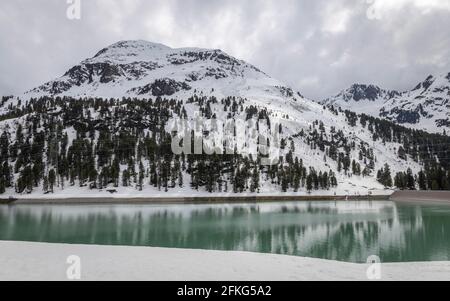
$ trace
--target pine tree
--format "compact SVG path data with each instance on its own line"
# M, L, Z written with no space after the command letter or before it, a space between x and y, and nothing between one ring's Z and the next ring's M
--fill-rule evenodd
M405 176L405 174L401 172L398 172L394 178L394 184L398 189L403 190L407 187Z
M183 186L183 175L182 171L179 171L178 178L178 185L181 189Z
M43 190L46 194L49 190L48 188L49 184L48 181L48 177L46 176L44 176L43 181Z
M1 194L5 193L6 189L5 181L4 178L0 178L0 194Z
M125 169L124 171L123 169L122 176L122 186L124 187L128 187L129 185L129 173L127 169Z
M398 150L398 157L403 160L407 160L406 152L404 148L401 145Z
M52 193L54 192L54 187L56 179L56 176L55 171L56 170L52 169L49 171L48 180L49 188Z
M389 165L386 163L384 168L383 179L384 185L387 187L392 187L393 183L392 184L392 179Z
M407 169L406 178L406 185L409 190L414 190L416 189L415 180L411 169L409 168Z
M426 178L425 174L422 169L418 174L418 181L419 189L422 190L427 190Z
M142 191L143 187L144 173L144 168L142 163L140 160L139 165L139 172L138 183L138 187L139 191Z
M313 187L313 178L311 174L308 174L307 178L306 176L306 187L308 192L311 192Z
M383 166L385 167L381 169L377 172L377 180L386 187L392 187L392 179L389 165L387 163Z
M253 169L252 178L251 183L250 190L253 194L255 192L259 192L259 177L260 177L259 173L257 169L257 167L256 165Z

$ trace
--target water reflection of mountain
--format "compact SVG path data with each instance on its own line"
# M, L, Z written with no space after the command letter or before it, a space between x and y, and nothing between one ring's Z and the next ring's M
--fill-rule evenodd
M369 255L380 255L383 261L450 260L450 208L410 206L397 206L388 202L311 202L303 203L229 205L175 206L102 206L90 207L72 206L0 207L0 239L74 243L153 246L229 250L241 250L307 256L347 261L364 262Z

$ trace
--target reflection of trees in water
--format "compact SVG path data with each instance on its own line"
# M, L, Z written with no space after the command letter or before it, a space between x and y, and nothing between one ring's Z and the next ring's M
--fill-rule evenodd
M383 248L380 251L382 257L394 260L399 257L404 261L425 261L432 260L436 261L443 260L450 260L450 207L440 206L424 206L402 205L399 209L399 221L402 239L402 245L400 249L393 240L388 244L383 244Z
M337 227L330 224L325 225L327 231L323 231L324 226L305 224L300 220L295 223L290 222L284 223L285 219L301 217L311 218L311 215L328 214L333 211L326 208L315 208L281 207L278 214L260 214L257 207L209 208L203 210L193 210L187 217L180 213L174 213L167 210L161 210L145 216L140 211L122 215L109 211L102 213L90 213L64 218L49 211L45 211L38 216L27 210L19 210L14 213L14 225L8 228L2 225L1 238L8 239L79 243L141 245L189 248L203 248L229 250L241 250L342 259L347 259L353 247L354 241L352 227L359 229L360 225L348 226L342 224ZM309 247L301 241L305 236L309 237ZM6 221L8 218L1 216L0 221ZM341 244L338 249L334 248L340 240ZM301 213L308 215L297 215Z
M0 209L0 240L18 240L121 245L130 245L251 251L297 255L340 260L364 262L369 255L377 254L385 261L414 260L424 260L435 259L437 252L441 252L442 259L450 260L450 210L439 211L414 207L402 207L398 210L367 213L340 213L334 208L307 206L281 206L273 211L266 212L255 206L212 207L186 211L175 211L162 208L151 212L136 210L121 212L109 210L65 216L48 210L42 211L38 214L29 209L10 211Z
M379 231L378 222L374 221L364 222L357 222L349 222L334 224L326 224L326 238L320 240L315 244L311 246L307 249L302 251L302 255L306 255L323 258L346 261L351 261L364 262L368 256L369 252L377 247L378 235Z
M315 207L311 204L307 204L309 205L305 208L296 206L282 206L280 211L283 213L301 213L320 214L335 214L338 212L336 208L328 207Z

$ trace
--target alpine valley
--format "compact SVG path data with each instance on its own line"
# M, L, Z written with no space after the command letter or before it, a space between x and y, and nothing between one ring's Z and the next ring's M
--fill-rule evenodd
M95 55L70 68L63 76L20 95L2 97L0 104L0 192L3 196L38 197L108 196L127 197L257 194L329 195L386 194L392 189L448 189L450 184L450 137L438 133L449 126L449 93L450 75L428 79L411 91L402 93L383 90L374 86L355 86L322 104L306 99L302 94L251 65L235 58L220 50L189 48L174 49L163 45L139 40L118 42L101 50ZM279 161L272 165L261 164L261 157L243 154L175 154L170 150L174 134L170 125L177 118L194 119L197 115L207 119L253 121L264 120L269 129L275 127L281 137ZM429 126L432 131L420 130Z

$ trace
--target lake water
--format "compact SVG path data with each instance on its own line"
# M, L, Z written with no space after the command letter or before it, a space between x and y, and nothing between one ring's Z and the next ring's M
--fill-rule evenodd
M440 205L410 205L379 201L369 202L364 201L334 202L285 202L253 204L175 205L101 205L79 206L65 205L32 205L0 206L0 240L8 240L65 243L143 246L248 251L303 256L354 262L365 262L369 255L378 255L383 262L450 260L450 206Z

